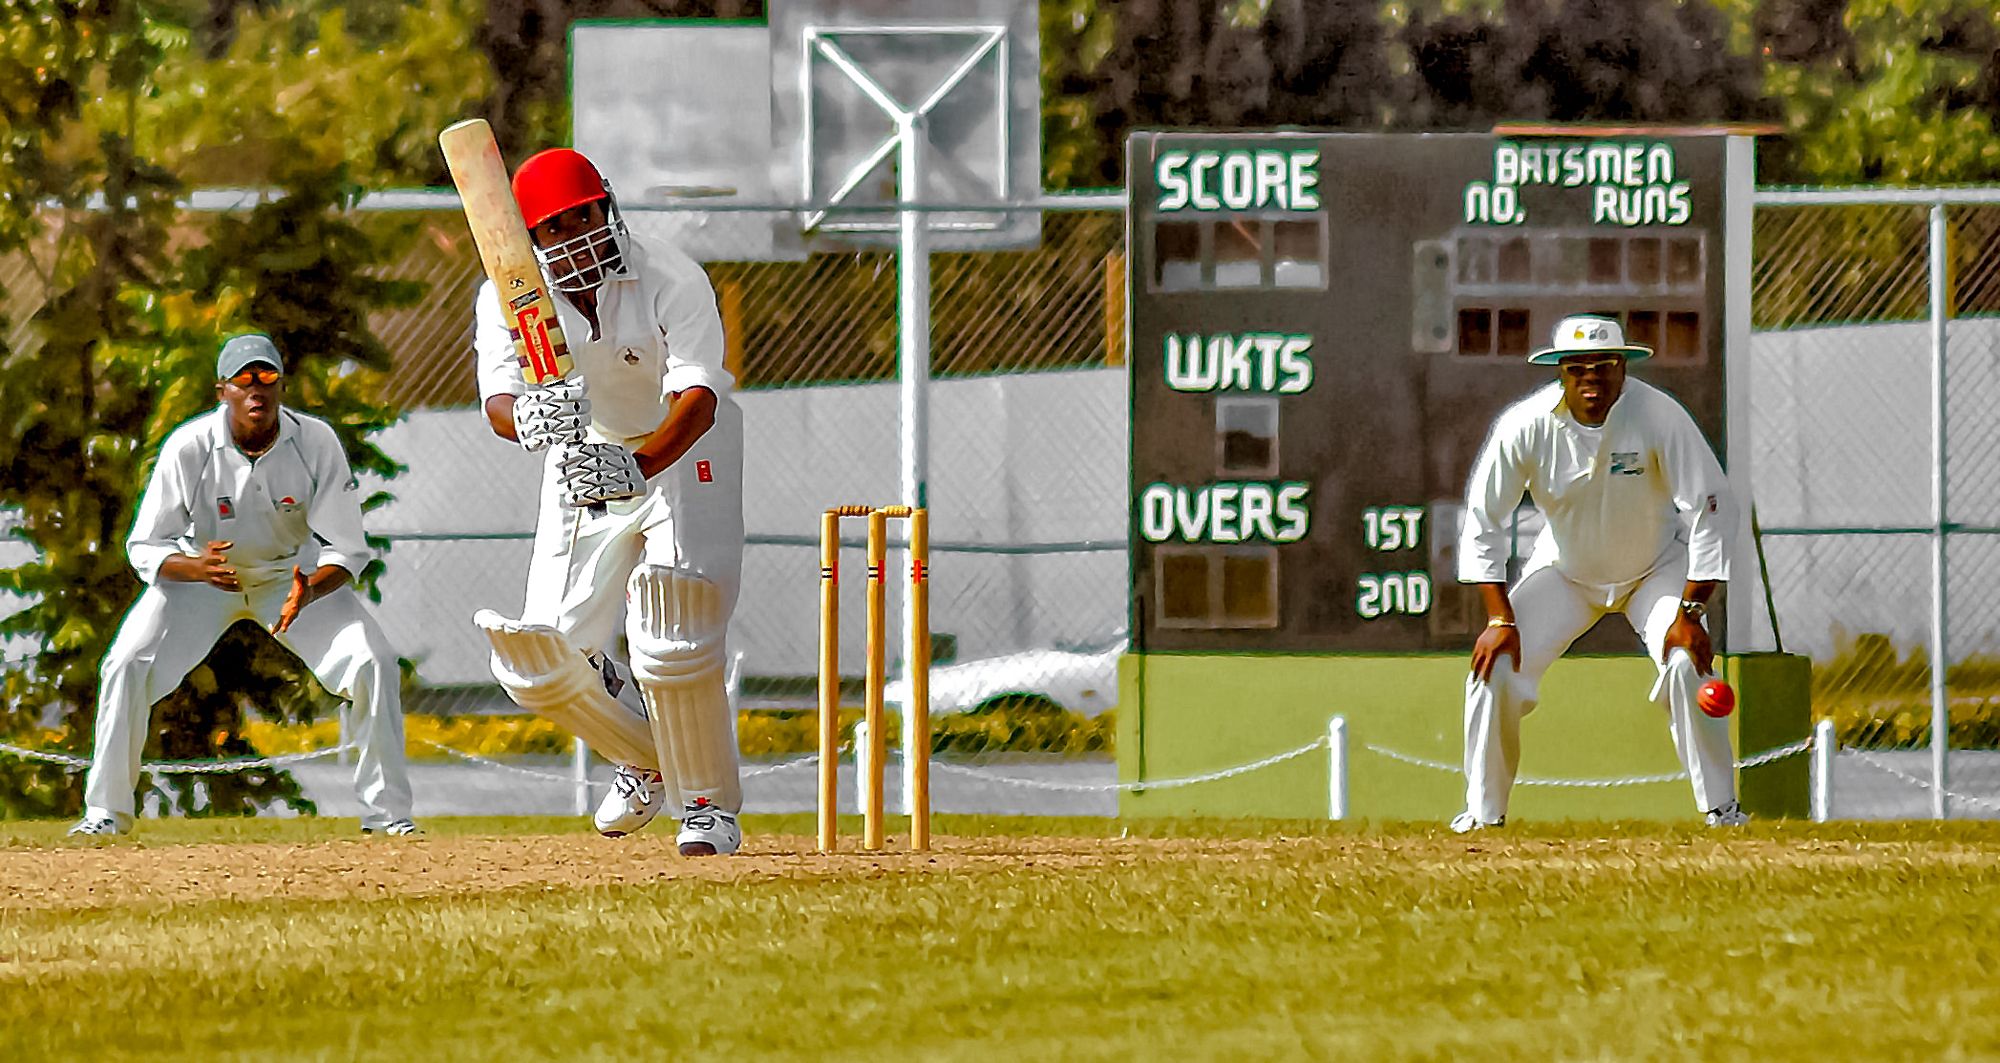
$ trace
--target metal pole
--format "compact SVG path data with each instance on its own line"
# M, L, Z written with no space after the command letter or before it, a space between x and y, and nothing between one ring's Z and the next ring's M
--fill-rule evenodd
M914 649L908 662L909 696L905 711L905 760L907 777L904 793L911 821L911 849L926 852L930 847L930 723L928 709L929 671L929 603L928 510L913 509L908 521L912 560L909 576L909 593L914 618L910 631Z
M1813 745L1811 792L1811 815L1814 822L1824 823L1832 819L1832 795L1834 768L1838 742L1833 721L1829 719L1822 719L1816 724Z
M1932 364L1932 488L1934 525L1932 533L1931 699L1932 703L1932 812L1934 819L1948 819L1947 772L1949 737L1946 538L1947 504L1946 459L1946 377L1948 286L1945 207L1941 203L1930 207L1929 270Z
M928 507L928 398L930 367L930 275L926 217L910 207L922 201L923 152L927 144L927 124L922 114L899 115L899 199L904 208L899 211L898 278L901 504L915 509ZM900 743L903 774L900 814L912 815L917 781L913 754L917 741L916 720L919 710L907 704L903 712ZM915 595L905 595L903 602L904 644L899 666L907 690L911 666L919 657ZM909 572L913 558L909 549L909 525L905 522L898 567Z
M1330 719L1328 727L1329 762L1329 819L1338 821L1346 819L1348 814L1348 792L1346 726L1343 716L1335 715Z
M582 738L575 738L573 745L572 780L574 785L573 796L573 813L580 815L590 812L588 770L589 748Z

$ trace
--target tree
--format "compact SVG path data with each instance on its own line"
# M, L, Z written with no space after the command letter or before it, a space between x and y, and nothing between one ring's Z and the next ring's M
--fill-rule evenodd
M0 501L11 510L13 535L33 547L33 559L0 572L0 586L28 602L0 630L41 644L44 652L6 672L0 732L16 734L54 719L68 749L86 752L101 660L119 617L139 591L121 547L151 455L172 426L213 403L213 357L225 335L251 327L269 331L290 357L290 399L326 416L340 433L357 468L386 475L396 470L366 438L390 416L368 399L369 372L387 367L387 352L366 328L369 311L415 298L414 286L374 276L397 231L365 232L350 214L353 168L389 173L407 165L393 78L347 103L361 121L388 120L345 139L319 113L287 118L288 85L259 96L215 70L206 84L192 69L207 66L196 53L187 10L107 0L84 5L26 0L0 16L0 102L6 156L0 159L0 253L25 263L26 282L7 292L8 304L35 307L23 330L0 330L9 372L0 382L0 403L13 422L0 442ZM239 724L246 696L289 715L309 717L319 704L297 663L262 634L238 630L154 715L169 756L209 758L247 752ZM290 48L302 76L316 71L310 55L339 54L341 22L300 7L246 16L230 49ZM284 193L242 214L203 219L179 213L173 198L215 158L234 158L239 184L271 183ZM184 808L226 813L298 795L287 776L267 772L178 784L174 800ZM0 810L13 814L74 812L75 783L39 766L0 758ZM211 86L222 86L229 106L212 106ZM418 5L403 5L406 20L428 17ZM233 141L245 149L232 155L212 151Z
M1486 130L1504 121L1530 121L1687 124L1752 121L1774 117L1774 108L1763 99L1757 66L1749 57L1731 49L1729 20L1706 0L1509 0L1492 8L1439 12L1431 5L1416 5L1398 35L1408 54L1416 87L1409 111L1397 123L1408 128Z
M1780 104L1787 133L1759 155L1760 179L1784 183L1849 184L1858 183L1935 184L2000 180L2000 10L1987 0L1730 0L1735 20L1764 64L1764 90Z
M1163 0L1133 0L1108 11L1112 44L1096 68L1067 77L1064 87L1088 91L1089 107L1099 139L1097 183L1121 183L1124 141L1132 130L1144 128L1255 128L1279 125L1358 129L1380 128L1391 121L1405 90L1390 68L1387 27L1369 0L1289 0L1229 5Z

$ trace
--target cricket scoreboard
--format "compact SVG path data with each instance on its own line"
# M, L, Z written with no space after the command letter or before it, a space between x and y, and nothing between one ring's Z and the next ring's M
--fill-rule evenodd
M1590 312L1620 319L1630 340L1657 350L1633 372L1683 402L1721 454L1725 440L1725 200L1732 166L1748 163L1727 137L1159 133L1138 133L1129 142L1132 628L1138 652L1350 652L1465 651L1483 618L1474 591L1455 582L1455 552L1465 487L1483 440L1502 408L1555 379L1552 369L1526 364L1561 316ZM1630 650L1635 642L1623 625L1590 635L1579 649ZM1516 555L1525 558L1542 524L1526 505L1515 515Z

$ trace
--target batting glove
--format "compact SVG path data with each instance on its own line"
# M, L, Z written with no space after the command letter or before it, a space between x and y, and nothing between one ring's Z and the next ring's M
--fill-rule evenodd
M557 444L581 442L588 424L591 406L580 380L560 380L530 390L515 400L513 414L518 441L527 450L540 450Z
M555 452L559 493L563 505L576 508L637 497L644 492L644 480L635 457L625 447L612 443L590 442L560 444Z

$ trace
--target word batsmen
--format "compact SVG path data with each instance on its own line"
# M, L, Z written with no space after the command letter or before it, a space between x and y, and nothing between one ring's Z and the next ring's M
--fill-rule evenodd
M248 619L264 626L304 661L327 690L354 703L359 748L354 781L365 833L415 834L406 768L397 656L349 583L373 557L365 542L359 492L342 444L327 422L283 408L283 359L269 337L251 333L226 342L217 363L219 407L176 428L163 443L127 542L128 559L147 587L125 617L104 661L92 767L86 780L86 815L69 833L104 835L128 832L136 810L135 791L152 705L172 692L236 621Z
M1660 672L1651 698L1665 698L1671 737L1692 784L1696 805L1712 826L1736 826L1748 821L1737 802L1732 745L1727 721L1710 717L1697 706L1700 677L1712 669L1713 649L1705 623L1707 605L1719 583L1729 578L1728 542L1735 516L1721 466L1689 414L1671 395L1626 376L1627 362L1651 356L1649 347L1627 344L1617 320L1588 315L1565 318L1556 326L1552 346L1531 354L1531 364L1556 366L1560 378L1504 411L1488 438L1472 474L1460 547L1459 579L1479 587L1490 620L1474 647L1464 706L1467 807L1451 824L1460 833L1503 824L1519 762L1519 720L1535 707L1542 674L1607 612L1623 612ZM1525 491L1548 519L1521 576L1511 589L1504 583L1509 552L1507 523Z
M671 798L680 810L679 851L686 855L728 854L739 849L740 771L733 713L725 688L724 639L738 593L743 555L742 419L723 360L723 332L713 289L701 267L678 249L630 234L609 186L589 160L571 149L550 149L525 160L512 178L512 192L530 231L576 370L547 386L529 386L490 279L477 296L477 379L489 425L501 437L548 453L523 615L518 622L484 610L475 619L492 642L494 673L516 702L564 727L618 764L612 791L594 814L597 830L615 837L643 828ZM630 670L611 654L622 611Z

